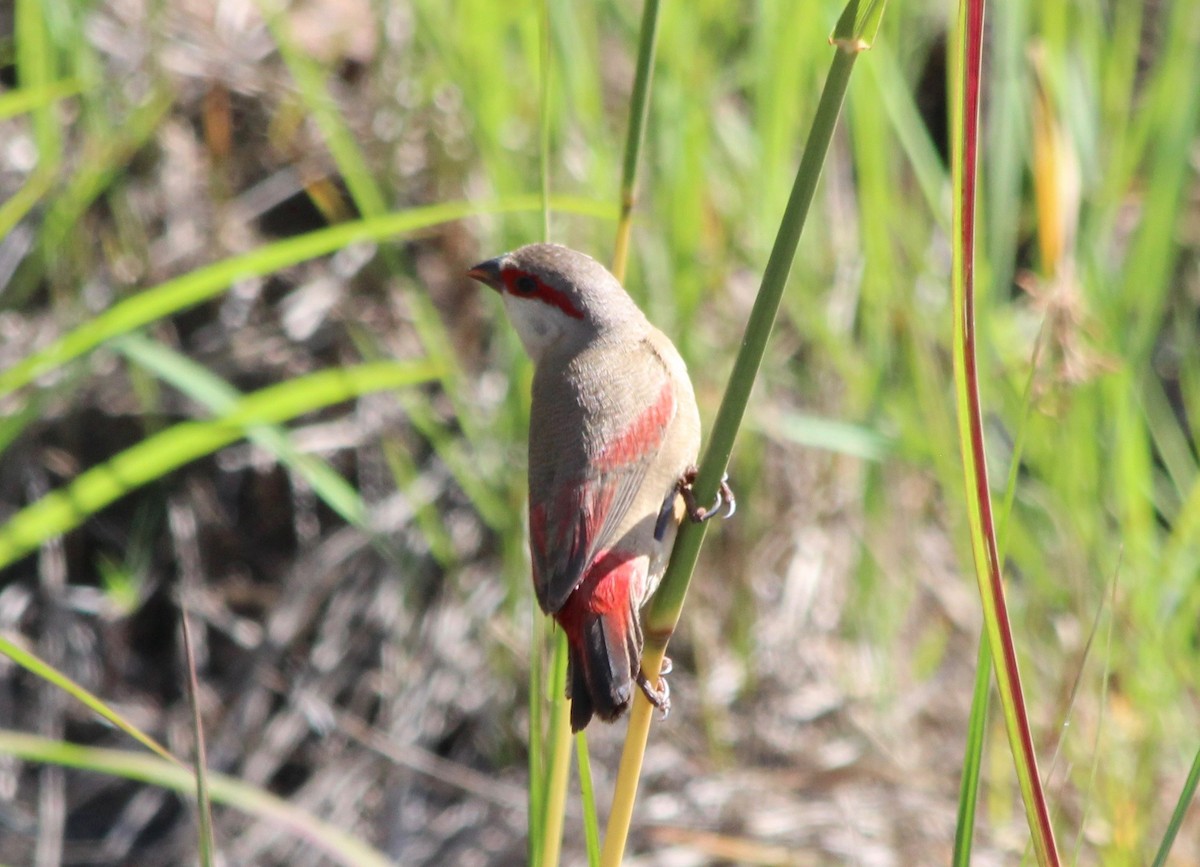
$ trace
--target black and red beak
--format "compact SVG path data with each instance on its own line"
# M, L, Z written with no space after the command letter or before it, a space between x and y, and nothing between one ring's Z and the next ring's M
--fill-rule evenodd
M468 270L467 276L500 292L502 285L500 259L498 257L480 263Z

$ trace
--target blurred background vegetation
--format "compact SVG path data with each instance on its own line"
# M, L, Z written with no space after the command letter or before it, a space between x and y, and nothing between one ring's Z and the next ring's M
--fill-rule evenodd
M529 366L495 303L463 277L475 260L539 238L540 5L465 0L250 2L18 0L0 10L0 633L57 667L183 756L191 750L177 612L191 611L210 766L283 797L405 863L511 864L523 861L532 609L522 505ZM710 535L673 649L675 713L652 733L630 863L945 863L949 852L980 618L965 532L950 364L946 47L952 4L892 3L875 48L860 59L734 463L739 517ZM1196 748L1200 668L1200 5L1189 1L1016 3L992 4L986 48L979 327L981 379L1016 638L1061 848L1079 864L1143 864L1157 845ZM706 421L712 417L770 246L826 69L837 3L665 3L627 286L688 359ZM551 4L550 157L553 239L609 259L641 4ZM115 776L8 757L0 765L0 862L170 865L194 858L193 813L177 795ZM7 662L0 667L0 727L60 741L129 748L129 742L47 683ZM1000 720L990 733L976 863L1015 863L1027 839ZM218 807L215 839L230 864L323 864L325 856L261 816ZM318 389L306 376L385 358L410 364L390 379ZM589 732L600 803L615 771L620 726ZM1200 862L1200 825L1190 819L1174 850L1178 864ZM568 816L567 861L583 857L579 816ZM275 412L247 428L244 393Z

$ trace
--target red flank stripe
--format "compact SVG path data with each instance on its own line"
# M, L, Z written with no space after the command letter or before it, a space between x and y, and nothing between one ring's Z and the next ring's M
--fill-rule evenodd
M601 470L612 470L636 461L661 443L666 427L674 414L675 404L673 391L669 381L664 385L656 402L641 413L625 431L605 447L596 460L596 467Z

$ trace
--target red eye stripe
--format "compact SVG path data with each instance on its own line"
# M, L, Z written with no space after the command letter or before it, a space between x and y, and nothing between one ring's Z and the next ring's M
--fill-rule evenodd
M511 267L502 270L501 277L506 292L518 298L533 298L555 307L570 317L578 319L584 318L583 312L561 291L547 285L535 275L523 270Z

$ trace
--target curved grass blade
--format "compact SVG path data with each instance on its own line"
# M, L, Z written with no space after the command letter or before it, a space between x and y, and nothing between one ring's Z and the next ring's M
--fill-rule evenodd
M202 366L164 345L138 334L132 334L118 339L114 347L125 356L217 414L230 413L245 395ZM284 430L270 424L250 428L246 437L276 457L279 462L304 479L328 506L348 523L369 533L366 506L356 489L319 456L303 453L294 446Z
M6 636L0 634L0 652L18 665L70 695L94 712L168 762L181 768L186 768L185 764L154 739L143 732L111 708L102 700L47 663Z
M393 863L383 854L350 834L266 791L222 774L209 774L209 792L214 802L235 808L281 827L297 839L307 841L338 863L352 867L393 867ZM189 770L154 757L110 749L87 747L14 731L0 730L0 754L11 755L26 761L46 763L129 779L169 789L187 797L194 791L194 778Z
M441 372L432 364L422 362L404 363L380 362L348 368L324 371L257 391L237 401L223 417L210 421L180 423L125 450L108 461L79 475L72 483L49 494L17 513L0 528L0 568L9 564L49 538L73 528L90 515L134 489L197 458L207 455L248 435L249 431L264 425L270 425L374 391L402 388L437 378Z
M490 203L450 202L412 209L375 218L349 222L281 241L191 272L141 292L104 311L6 371L0 372L0 399L109 340L217 296L238 280L260 276L327 254L354 243L376 241L476 215L538 210L541 206L540 197L531 194ZM595 217L612 218L612 206L582 198L557 197L552 202L556 210Z
M1200 751L1197 751L1190 770L1155 858L1152 867L1165 867L1170 850L1186 816L1188 807L1194 798L1197 787L1200 782Z

